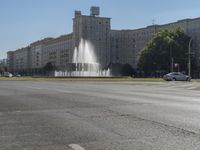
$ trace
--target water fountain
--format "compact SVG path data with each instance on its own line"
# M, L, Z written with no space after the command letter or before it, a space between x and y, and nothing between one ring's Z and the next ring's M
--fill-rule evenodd
M110 70L102 70L100 69L100 65L97 59L94 49L93 45L88 41L86 40L81 39L80 43L79 44L78 49L77 46L74 50L73 58L73 62L75 65L75 71L72 72L73 76L110 76Z
M72 66L73 66L71 71L56 71L54 75L58 77L63 76L83 77L103 77L110 76L110 69L106 70L102 70L100 64L97 59L96 54L94 50L94 46L89 41L82 39L81 40L78 47L75 47L73 55Z

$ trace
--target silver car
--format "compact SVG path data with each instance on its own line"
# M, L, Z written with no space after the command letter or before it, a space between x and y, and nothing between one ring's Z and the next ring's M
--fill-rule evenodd
M182 73L178 72L172 72L170 73L169 73L163 76L163 79L167 81L190 81L191 79L192 78Z

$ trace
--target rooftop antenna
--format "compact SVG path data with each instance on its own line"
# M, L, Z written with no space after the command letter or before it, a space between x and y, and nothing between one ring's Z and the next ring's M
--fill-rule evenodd
M154 18L152 21L152 25L155 25L156 24L156 20Z

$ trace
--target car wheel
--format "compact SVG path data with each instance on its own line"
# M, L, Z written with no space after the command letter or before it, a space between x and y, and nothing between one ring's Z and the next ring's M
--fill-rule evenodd
M173 78L172 81L176 81L176 78Z
M190 78L187 78L186 81L190 81Z

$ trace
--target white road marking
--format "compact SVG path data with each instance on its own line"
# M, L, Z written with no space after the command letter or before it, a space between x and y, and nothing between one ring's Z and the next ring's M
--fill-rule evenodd
M186 88L189 90L196 89L198 87L189 87L191 88Z
M179 84L171 83L171 85L168 85L167 88L174 88L172 89L177 88L184 88L190 90L197 88L198 87L194 87L196 86L192 83L193 84L182 84L184 85Z
M175 85L177 86L172 85L167 87L168 88L174 88L181 87L179 86Z
M70 144L69 147L70 147L74 150L86 150L84 148L77 144Z
M194 85L192 84L184 84L179 86L183 87L189 87Z
M66 93L74 93L71 91L64 90L58 89L54 89L44 88L31 86L29 87L28 88L40 90L52 90L57 92Z
M23 111L17 110L19 111L14 111L17 113L21 113Z
M40 90L44 88L36 87L30 87L29 88L33 89L37 89Z
M57 92L66 93L73 93L73 92L65 90L56 90Z

